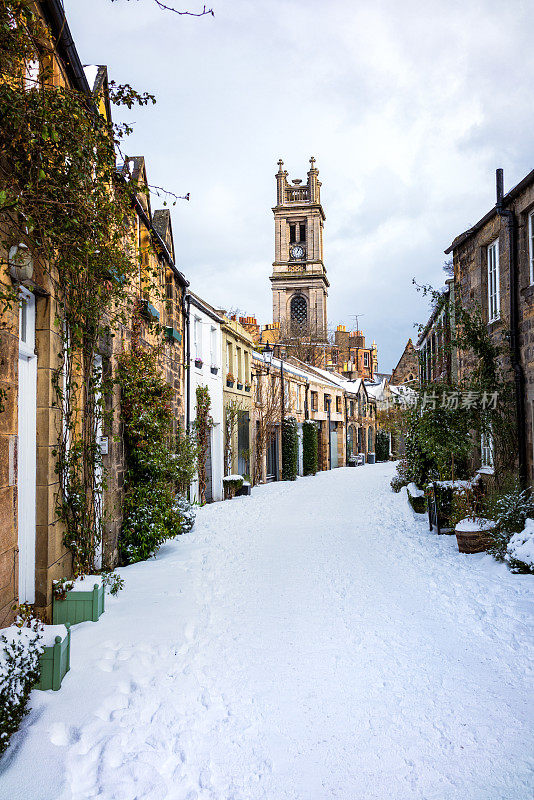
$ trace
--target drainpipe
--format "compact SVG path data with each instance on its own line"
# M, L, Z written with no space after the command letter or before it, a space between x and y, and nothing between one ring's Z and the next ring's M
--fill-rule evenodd
M328 410L327 408L328 416L328 448L327 461L329 470L333 469L332 468L331 459L331 398L327 399Z
M516 220L513 210L504 208L503 179L503 169L496 169L496 191L497 197L496 210L499 216L506 218L508 231L509 270L510 280L510 337L511 361L514 377L518 454L519 478L522 486L526 486L527 478L527 464L525 418L525 401L524 397L525 381L524 372L522 367L519 340L519 282L518 278Z
M347 395L345 395L345 467L349 462L349 407L348 402Z
M305 401L304 408L305 420L308 421L309 419L309 411L308 398L309 386L309 382L306 382L305 389Z
M283 360L280 356L280 369L281 391L281 415L280 438L281 448L280 446L279 473L279 480L283 479L282 478L282 472L283 466L282 462L283 458L283 427L285 412L285 400L284 379L284 375Z
M186 372L186 430L189 434L190 424L190 323L190 295L184 293L183 300L184 328L184 364Z

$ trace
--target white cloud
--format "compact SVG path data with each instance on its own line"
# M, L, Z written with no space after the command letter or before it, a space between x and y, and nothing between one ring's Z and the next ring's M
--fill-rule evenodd
M373 4L343 0L213 0L215 19L179 17L159 10L151 0L93 0L92 4L66 0L68 16L82 62L107 63L113 77L158 94L158 105L129 115L137 122L128 152L145 155L150 179L180 194L191 192L191 204L180 203L172 210L177 258L195 290L214 303L257 313L263 322L269 321L271 310L269 278L273 256L272 206L274 202L276 162L281 155L292 177L305 177L310 154L317 156L326 215L325 258L331 284L329 299L330 322L351 324L350 315L360 312L367 336L379 343L382 370L394 366L416 321L424 320L428 307L411 285L412 277L441 284L445 247L494 203L494 168L503 166L508 188L533 167L530 141L534 118L531 93L534 56L531 44L531 15L524 1L443 0L376 0ZM174 0L191 9L201 5L194 0Z

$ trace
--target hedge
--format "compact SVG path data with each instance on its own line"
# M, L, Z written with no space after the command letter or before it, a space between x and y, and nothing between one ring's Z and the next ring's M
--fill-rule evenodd
M313 422L307 421L303 423L303 475L316 475L318 464L318 431L316 426Z
M295 480L297 476L298 466L298 435L297 422L294 417L288 417L283 420L282 431L282 480Z

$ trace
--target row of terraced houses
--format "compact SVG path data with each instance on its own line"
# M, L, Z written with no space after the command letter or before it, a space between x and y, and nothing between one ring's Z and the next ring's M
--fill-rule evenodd
M172 407L175 428L191 429L196 416L196 388L208 386L212 423L205 466L206 484L200 499L198 481L191 486L190 498L209 502L224 499L224 475L239 473L254 483L282 478L281 432L284 419L295 418L299 437L298 474L303 474L302 428L309 421L317 429L318 469L323 470L374 459L378 408L388 404L393 387L377 373L376 348L366 348L361 331L350 335L340 326L337 338L346 351L338 373L332 359L311 364L300 361L294 349L255 335L258 328L254 317L234 317L196 294L179 266L169 209L152 209L145 157L124 157L117 169L139 186L127 232L140 268L129 289L136 301L135 312L116 323L113 332L100 340L95 360L112 388L105 400L110 414L97 432L105 481L103 490L104 528L97 566L116 566L120 553L121 507L126 469L124 436L121 421L121 394L116 379L119 357L130 349L134 332L144 348L157 348L160 372L172 390ZM9 249L0 253L0 281L4 287L17 287L20 307L3 311L0 333L0 384L4 404L0 416L0 626L9 624L17 604L30 603L44 619L50 616L53 580L72 574L72 555L64 541L64 529L57 512L59 486L56 459L57 444L62 428L61 414L54 400L53 378L62 362L62 343L55 314L62 274L51 274L37 258L13 259ZM55 86L67 86L88 96L100 113L110 115L107 67L81 65L60 0L44 0L34 5L47 24L54 51L49 81ZM301 315L311 308L305 291L297 304L291 296L288 301ZM234 409L234 426L227 425L228 409ZM298 199L290 198L289 207L300 208ZM312 163L313 181L318 174Z

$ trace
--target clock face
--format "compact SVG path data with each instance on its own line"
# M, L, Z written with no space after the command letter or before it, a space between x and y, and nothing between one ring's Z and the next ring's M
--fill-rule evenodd
M303 258L304 254L304 250L302 246L298 245L295 245L291 250L291 254L292 258L299 259Z

